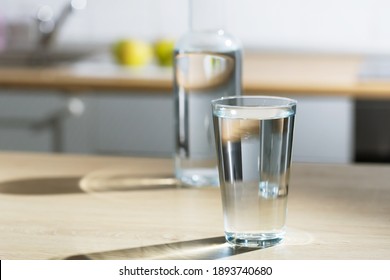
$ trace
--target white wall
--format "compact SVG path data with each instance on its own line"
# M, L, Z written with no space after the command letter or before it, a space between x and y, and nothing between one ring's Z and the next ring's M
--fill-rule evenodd
M247 48L308 50L375 53L390 53L390 1L382 0L226 0L228 19L227 25L229 30L238 36ZM77 42L94 43L109 43L121 37L134 37L149 40L153 40L162 35L177 37L187 29L187 0L89 0L87 10L76 13L70 18L59 38L60 44ZM8 22L14 22L18 20L30 18L39 4L50 4L57 12L68 0L0 0L0 13L6 16Z

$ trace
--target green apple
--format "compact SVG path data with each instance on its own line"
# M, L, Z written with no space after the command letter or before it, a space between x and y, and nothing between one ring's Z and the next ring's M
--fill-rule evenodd
M152 60L153 56L153 49L150 43L140 40L130 39L124 39L115 43L113 49L114 55L118 63L122 65L131 66L143 66L147 64Z
M165 39L160 39L155 42L154 45L154 50L157 61L160 66L172 66L173 64L173 55L175 43L175 41L171 39L169 39L163 38Z

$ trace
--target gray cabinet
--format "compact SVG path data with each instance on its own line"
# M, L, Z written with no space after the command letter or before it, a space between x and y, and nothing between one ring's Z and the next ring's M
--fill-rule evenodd
M0 150L42 151L51 151L53 138L52 132L47 128L42 126L45 118L61 107L62 99L60 95L56 93L43 93L39 91L2 90L0 97Z
M347 163L353 161L354 155L354 101L346 97L303 97L295 96L294 98L298 100L293 151L293 160L303 162L318 162L341 163Z
M0 150L9 150L43 152L56 152L94 154L116 154L158 156L172 156L174 144L173 125L173 101L170 94L143 93L109 92L103 92L95 93L91 92L73 93L50 90L13 90L1 89L0 94ZM78 113L78 105L82 106L82 111ZM74 104L73 100L77 99L78 103Z
M0 92L0 150L6 151L9 150L41 152L91 152L88 143L88 137L90 127L88 119L91 114L85 114L84 104L82 99L88 99L88 97L84 97L76 99L67 93L58 91L40 90L25 90L3 89Z
M168 94L159 95L145 93L132 95L115 95L109 94L97 96L98 123L96 137L98 153L135 154L155 156L169 156L173 154L174 148L174 112L172 95ZM354 121L354 101L345 97L323 97L291 96L298 100L293 153L293 160L303 162L318 162L347 163L353 161L354 145L353 133Z
M173 155L174 147L174 104L172 95L168 93L142 92L85 92L72 95L69 93L57 91L34 91L6 90L2 89L0 93L0 150L42 151L47 152L59 150L68 153L156 156L169 157ZM322 162L345 163L353 161L354 145L353 133L354 123L354 101L345 97L324 97L290 96L298 100L293 153L293 160L303 162ZM81 114L65 113L69 106L69 101L75 97L82 103L83 109ZM61 120L57 123L44 122L57 114L61 115ZM40 122L46 125L37 126Z
M142 155L151 156L172 156L174 147L174 117L173 100L171 94L159 94L143 92L138 94L100 93L96 98L97 121L98 125L96 129L96 152L101 153Z

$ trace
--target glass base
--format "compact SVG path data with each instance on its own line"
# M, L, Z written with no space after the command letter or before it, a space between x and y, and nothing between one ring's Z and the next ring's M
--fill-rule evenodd
M273 246L278 244L283 241L284 237L284 232L272 233L260 233L256 234L252 233L237 233L225 232L226 241L230 244L234 246L246 247L257 248L265 248Z

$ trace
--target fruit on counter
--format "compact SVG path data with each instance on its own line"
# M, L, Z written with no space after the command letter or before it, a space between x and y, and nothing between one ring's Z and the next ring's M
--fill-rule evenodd
M171 39L158 39L154 44L154 50L157 60L158 64L161 66L172 66L173 64L173 56L175 41Z
M129 66L143 66L148 64L152 60L153 56L153 50L152 45L142 40L128 39L124 39L115 43L113 47L114 56L119 64Z

